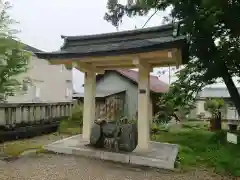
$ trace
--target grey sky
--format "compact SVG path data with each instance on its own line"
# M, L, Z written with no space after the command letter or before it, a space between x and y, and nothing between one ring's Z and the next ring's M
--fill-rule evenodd
M61 46L63 42L60 36L63 35L83 35L103 33L116 31L116 28L104 20L103 17L106 11L106 6L107 0L93 0L87 0L89 1L83 0L10 0L13 6L10 12L12 17L20 23L14 26L21 31L18 36L22 42L35 47L41 50L50 51L58 50ZM133 19L125 18L119 30L128 30L142 27L148 18L149 17L139 17ZM83 82L83 75L80 71L73 70L74 88L79 91L82 91L81 85ZM146 26L154 26L162 24L162 17L166 15L166 13L158 13ZM162 77L164 80L169 81L165 78L169 76L167 74L166 77Z
M62 42L60 35L82 35L103 33L116 31L116 29L109 23L104 20L103 17L106 11L106 6L107 0L93 0L87 0L89 1L83 0L11 0L13 7L11 11L11 16L21 23L16 27L22 31L19 35L22 41L27 43L40 49L48 51L60 49L59 48ZM120 28L120 30L125 30L134 29L135 25L140 28L145 22L148 17L142 17L133 19L125 18L124 22ZM148 26L160 25L161 21L160 14L154 17L148 24Z
M18 36L22 42L35 47L41 50L50 51L58 50L61 46L63 42L60 36L63 35L85 35L112 32L117 30L109 23L104 20L103 17L106 11L106 6L107 0L31 0L10 0L13 6L9 14L20 23L14 26L21 31ZM149 17L139 17L133 19L125 18L119 30L128 30L136 28L141 28L148 18ZM74 82L74 88L79 91L81 91L81 85L83 82L83 73L74 70L73 74ZM160 12L152 18L147 25L148 27L162 24L162 17L168 14ZM161 79L168 82L168 73L161 78Z

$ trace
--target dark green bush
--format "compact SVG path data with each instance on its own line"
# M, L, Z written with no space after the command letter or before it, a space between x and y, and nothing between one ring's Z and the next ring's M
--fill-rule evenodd
M182 124L182 126L181 124L182 128L192 128L194 126L187 124Z
M224 144L228 141L226 141L227 133L226 131L217 131L219 132L215 132L213 136L211 137L209 141L212 143L219 143Z
M202 121L200 119L194 118L188 118L187 121L195 121L193 122L198 121Z

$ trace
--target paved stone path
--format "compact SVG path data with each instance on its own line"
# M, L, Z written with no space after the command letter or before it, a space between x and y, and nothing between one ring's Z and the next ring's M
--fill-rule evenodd
M163 171L158 172L155 170L146 168L142 169L131 167L124 165L107 162L80 157L68 156L64 155L46 154L36 155L26 156L12 162L0 162L0 179L3 180L221 180L232 180L228 177L224 178L212 173L204 171L194 171L186 173L179 173Z

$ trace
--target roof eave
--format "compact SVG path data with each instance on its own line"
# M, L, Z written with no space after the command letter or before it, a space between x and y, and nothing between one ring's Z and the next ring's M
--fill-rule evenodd
M186 63L188 62L188 44L186 38L181 38L176 40L162 43L156 44L149 46L143 46L135 48L133 48L118 50L107 51L91 52L82 53L72 52L53 52L49 53L43 52L37 52L35 53L38 58L45 59L58 59L75 58L94 57L109 56L113 56L125 54L130 54L139 53L150 52L163 49L172 48L178 48L182 49L182 56L185 64Z

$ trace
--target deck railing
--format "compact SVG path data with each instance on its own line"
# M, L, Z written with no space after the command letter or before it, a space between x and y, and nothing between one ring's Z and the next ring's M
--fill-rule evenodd
M0 129L14 129L18 127L23 127L27 125L43 124L50 123L53 121L57 121L65 117L71 116L71 114L73 103L71 102L60 102L58 103L4 103L0 104Z

